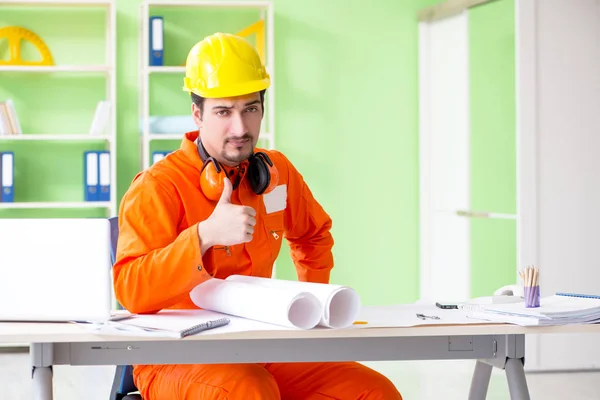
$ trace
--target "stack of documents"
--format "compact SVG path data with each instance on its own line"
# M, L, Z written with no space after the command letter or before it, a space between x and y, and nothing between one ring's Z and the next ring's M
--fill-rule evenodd
M560 325L584 323L593 323L600 322L600 297L592 296L558 293L558 294L541 298L540 303L540 307L532 308L525 308L525 302L506 304L494 304L481 306L480 309L471 313L472 318L483 319L489 321L510 323L523 326L554 325Z

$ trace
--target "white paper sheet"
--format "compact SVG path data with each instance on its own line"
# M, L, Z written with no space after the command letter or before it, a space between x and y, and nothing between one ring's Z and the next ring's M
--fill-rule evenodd
M386 306L363 306L357 316L359 321L368 322L364 324L354 324L344 329L362 329L392 327L398 328L433 325L460 325L504 323L475 318L468 313L458 310L442 310L431 304L402 304ZM300 328L289 325L268 323L229 314L230 324L198 333L198 335L209 335L231 333L259 331L294 330ZM117 329L114 324L81 324L96 334L119 335L154 336L171 337L169 333L165 331L150 332L131 329ZM165 313L174 313L183 317L195 318L200 314L204 318L208 317L217 318L222 315L203 310L165 310L158 314L156 321L161 323L160 316ZM417 313L429 316L436 316L440 319L423 318L418 318ZM164 325L170 325L168 318L164 320ZM325 327L318 327L314 329L329 329ZM266 289L260 288L263 293ZM227 282L232 284L236 282Z
M104 322L106 323L76 323L94 334L106 335L178 338L182 336L176 331L187 327L191 324L196 324L203 321L219 319L225 317L230 318L230 323L224 326L220 326L213 329L205 330L194 335L208 335L257 331L296 330L300 328L272 324L206 310L191 309L177 310L167 309L153 315L142 315L138 317L142 321L145 326L150 325L158 329L154 330L138 328L135 324ZM132 315L127 312L122 315Z
M199 307L204 309L277 325L303 329L311 329L319 323L322 313L322 308L318 299L311 293L272 288L241 282L213 278L198 285L190 293L190 297L193 303Z
M366 324L353 325L353 328L363 329L368 328L393 327L408 327L432 325L458 325L485 324L490 322L480 319L474 318L464 311L452 309L440 309L434 305L426 304L413 303L411 304L402 304L386 306L363 306L360 311L357 317L359 321L366 322ZM419 314L425 317L420 319Z
M280 289L292 293L301 293L305 292L312 293L319 301L323 310L319 325L330 328L344 328L352 325L360 309L360 298L356 291L346 286L338 285L302 282L249 276L233 275L226 278L227 281L242 282L255 285L259 285L266 288Z
M182 310L166 309L154 314L139 314L121 313L123 318L106 321L102 323L98 323L82 324L94 332L101 334L115 334L160 337L169 337L180 338L186 336L185 331L202 324L212 321L216 321L229 317L226 315L207 310L189 309ZM215 325L214 330L219 331L222 326Z

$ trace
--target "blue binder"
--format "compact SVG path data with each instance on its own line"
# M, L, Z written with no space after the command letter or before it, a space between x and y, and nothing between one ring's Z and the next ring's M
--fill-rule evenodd
M100 187L99 182L99 155L97 151L84 151L84 197L85 201L99 201L99 191Z
M2 152L0 155L0 181L1 191L0 202L14 202L14 152Z
M152 154L152 164L153 164L159 161L165 157L171 152L167 151L154 151Z
M110 163L110 151L99 151L98 154L99 187L98 198L99 201L110 201L111 174Z
M151 16L149 23L149 60L150 66L163 66L163 58L164 36L163 17Z

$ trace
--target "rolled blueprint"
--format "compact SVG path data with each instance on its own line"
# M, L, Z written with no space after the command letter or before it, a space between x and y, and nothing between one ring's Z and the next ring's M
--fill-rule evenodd
M193 303L203 309L272 324L301 329L312 329L319 323L322 313L321 303L314 295L308 292L293 291L276 288L270 288L243 282L230 281L214 278L197 285L190 293L190 297Z
M322 313L319 325L330 328L344 328L352 325L360 310L360 298L355 290L346 286L338 285L293 281L249 276L233 275L225 279L227 281L259 285L265 288L285 290L290 293L311 293L317 298L321 305Z

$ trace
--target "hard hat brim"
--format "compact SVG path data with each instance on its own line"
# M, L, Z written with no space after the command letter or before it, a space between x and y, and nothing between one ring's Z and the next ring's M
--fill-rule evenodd
M258 80L252 81L236 85L228 85L225 87L221 86L213 89L201 90L189 88L184 84L183 90L205 98L217 98L234 97L257 92L267 89L270 85L270 77Z

